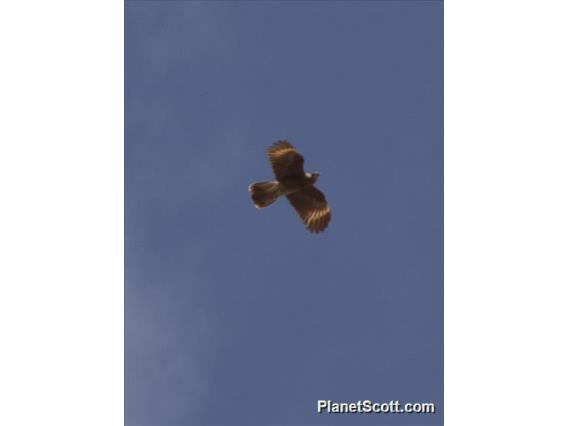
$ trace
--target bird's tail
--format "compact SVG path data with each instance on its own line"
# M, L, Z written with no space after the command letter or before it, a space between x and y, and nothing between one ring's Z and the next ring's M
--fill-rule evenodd
M256 208L263 208L273 203L281 194L279 183L276 181L271 182L259 182L250 184L248 189L251 194L251 197L254 203Z

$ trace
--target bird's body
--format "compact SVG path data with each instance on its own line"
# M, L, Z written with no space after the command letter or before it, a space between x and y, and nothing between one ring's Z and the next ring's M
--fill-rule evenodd
M313 186L319 177L319 173L306 173L303 169L303 158L288 141L277 141L268 148L267 154L277 180L269 182L260 182L251 184L248 188L256 208L263 208L273 203L281 196L286 196L301 218L309 231L317 233L322 232L327 226L331 218L331 211L323 193Z
M286 194L287 195L295 192L304 188L309 185L313 185L317 180L317 175L309 173L304 173L304 175L297 175L287 176L279 180L281 186Z

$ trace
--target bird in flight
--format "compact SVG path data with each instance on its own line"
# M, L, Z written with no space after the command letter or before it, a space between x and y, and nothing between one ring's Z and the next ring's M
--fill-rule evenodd
M285 196L289 201L296 211L308 230L313 233L323 232L331 220L331 210L323 193L313 185L319 178L319 173L308 173L303 171L304 158L287 140L280 140L273 143L266 151L276 179L276 181L251 183L248 189L256 208L261 209L273 203L281 196Z

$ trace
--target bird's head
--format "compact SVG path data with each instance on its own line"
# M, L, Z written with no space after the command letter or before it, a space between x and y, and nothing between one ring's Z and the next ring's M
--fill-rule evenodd
M306 176L307 178L312 184L316 182L318 179L320 175L321 174L317 172L314 172L310 173L306 173Z

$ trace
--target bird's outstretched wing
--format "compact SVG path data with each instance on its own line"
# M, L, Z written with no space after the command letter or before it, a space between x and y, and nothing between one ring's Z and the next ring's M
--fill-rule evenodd
M303 175L304 173L303 167L304 159L288 141L282 140L274 143L267 149L267 155L272 166L276 179L280 180L281 179L288 176Z
M324 194L312 185L309 185L301 190L288 195L287 198L295 209L309 231L317 233L322 232L328 225L331 219L331 210L327 203Z

